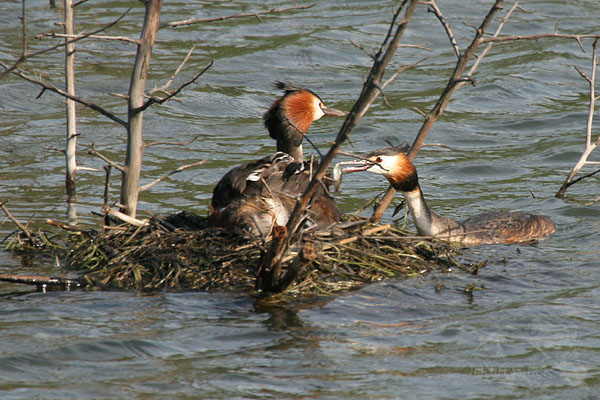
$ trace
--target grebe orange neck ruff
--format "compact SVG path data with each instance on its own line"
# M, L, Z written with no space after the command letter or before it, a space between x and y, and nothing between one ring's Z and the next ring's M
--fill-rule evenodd
M277 150L291 155L297 161L301 163L304 159L302 145L302 140L313 122L318 120L324 116L345 116L346 112L325 106L321 98L311 90L299 87L288 83L276 82L274 87L285 91L284 95L273 103L269 109L263 116L265 126L268 130L271 137L277 141Z
M339 163L346 166L341 172L347 172L368 171L384 175L395 189L403 192L408 207L420 235L429 236L444 239L464 245L472 245L502 243L520 243L536 241L547 237L555 232L555 226L552 220L547 216L516 212L491 212L477 215L460 222L450 218L439 216L427 206L419 184L416 169L406 155L408 146L400 146L373 151L360 160Z

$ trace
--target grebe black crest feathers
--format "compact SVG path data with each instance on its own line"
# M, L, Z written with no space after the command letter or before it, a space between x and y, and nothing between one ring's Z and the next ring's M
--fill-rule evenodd
M321 98L311 90L279 81L275 83L275 88L283 90L284 94L272 104L268 111L263 116L264 124L270 135L277 143L277 151L282 151L288 153L298 161L303 161L302 140L313 122L324 116L345 116L345 112L325 106Z
M550 217L519 212L488 212L471 217L461 222L450 218L439 216L427 206L419 184L416 169L406 155L408 146L399 146L373 151L360 160L340 163L348 166L341 171L346 172L368 171L377 173L385 176L395 189L403 192L408 207L414 219L418 232L422 235L440 238L466 245L533 242L546 237L555 232L555 226Z

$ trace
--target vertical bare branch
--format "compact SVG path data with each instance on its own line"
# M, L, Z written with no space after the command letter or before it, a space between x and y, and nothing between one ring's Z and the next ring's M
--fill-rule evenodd
M26 13L26 0L22 0L22 5L21 16L20 18L22 22L22 53L20 59L21 60L26 58L28 53L28 38L27 34Z
M585 148L579 160L575 165L560 188L554 196L562 199L568 187L582 179L583 177L577 180L573 181L574 176L578 173L581 168L587 163L587 159L590 154L600 143L600 136L593 142L591 141L592 135L592 129L596 98L595 91L596 70L599 62L597 54L598 43L600 39L596 38L593 43L592 66L591 73L591 77L589 77L582 71L575 67L583 78L587 80L590 88L589 93L589 107L586 128L586 143ZM586 175L587 176L591 176L596 173Z
M320 185L328 167L345 141L351 134L361 118L366 112L372 103L376 99L383 89L382 80L385 69L398 46L401 38L419 1L415 0L404 0L403 6L409 3L401 21L395 22L402 11L402 7L394 13L391 25L396 29L390 29L379 51L375 56L373 65L359 97L342 126L332 146L321 162L314 176L305 192L298 201L288 221L286 228L287 233L274 237L269 250L261 262L261 269L263 276L269 276L271 271L279 266L283 255L287 250L290 240L295 234L301 222L301 218L309 203L318 185ZM257 283L259 289L273 287L275 283L262 281Z
M159 26L160 14L162 0L148 0L145 4L146 9L143 27L137 52L129 89L128 112L128 136L125 166L125 172L122 176L121 195L121 203L125 208L125 212L128 216L135 217L137 209L137 204L139 193L139 182L141 170L143 150L143 139L142 135L143 115L141 109L144 104L146 81L152 54L152 50Z
M66 117L67 121L65 154L66 164L66 190L67 196L70 200L75 196L76 190L75 186L76 180L77 163L76 158L77 139L76 120L76 109L75 102L71 99L66 99ZM69 43L69 39L65 37L65 74L66 92L75 97L75 74L74 69L75 47L74 43ZM74 14L72 4L72 0L65 0L64 7L64 21L65 19L64 29L66 35L73 35L74 31Z
M430 129L446 108L454 92L469 81L462 76L469 61L479 46L483 37L495 15L501 8L503 0L496 0L481 24L477 29L474 38L469 46L465 51L458 59L455 69L440 97L430 112L425 116L425 120L414 141L407 157L413 161L421 148ZM377 222L381 217L391 202L396 192L396 190L390 185L379 205L371 217L371 222Z

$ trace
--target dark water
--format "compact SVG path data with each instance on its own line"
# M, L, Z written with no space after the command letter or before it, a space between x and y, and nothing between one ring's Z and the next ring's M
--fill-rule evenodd
M585 54L573 40L521 41L496 48L480 66L475 87L464 87L454 97L442 119L434 125L427 142L445 144L449 148L425 147L416 161L423 188L432 207L444 215L461 217L492 209L533 211L550 215L558 225L555 236L534 246L485 246L464 251L465 262L487 261L478 276L459 271L377 283L318 303L275 310L256 309L252 298L240 295L185 293L54 292L39 293L0 283L0 397L10 399L53 398L274 398L403 398L594 399L600 390L600 277L596 236L600 229L598 204L590 204L598 195L597 177L571 187L564 201L552 197L583 150L589 87L572 66L590 71L591 41L584 41ZM213 185L231 166L272 152L274 147L262 127L260 116L278 94L271 87L272 80L287 80L313 89L331 106L348 110L358 95L371 60L349 42L350 38L370 50L378 46L390 20L392 4L380 1L324 2L311 9L160 31L148 87L165 83L196 39L202 42L177 82L181 83L214 58L215 66L175 101L145 113L145 139L185 142L198 134L199 139L186 147L157 146L146 149L143 184L181 165L207 159L203 167L187 170L143 193L139 208L164 214L184 209L205 213ZM36 100L39 89L11 76L0 81L0 194L16 217L42 228L46 217L66 221L63 187L63 158L50 148L63 148L64 122L62 100L48 92ZM354 134L354 152L384 147L383 136L410 144L422 120L412 107L427 111L435 102L455 64L455 57L438 22L421 5L406 32L404 43L422 45L427 49L399 48L389 72L428 56L426 61L400 75L385 93L393 109L378 100ZM134 47L121 42L87 41L78 46L78 94L124 116L124 101L107 93L125 93ZM507 35L551 32L560 18L562 32L598 33L598 1L546 1L521 2L531 14L517 13L505 29ZM93 112L79 107L80 165L101 168L101 161L86 154L92 143L114 159L123 160L124 130ZM109 22L132 5L131 15L106 34L137 36L141 25L141 9L136 1L92 1L77 10L78 30L93 29ZM295 5L291 2L191 2L165 3L162 21L225 15ZM463 2L454 0L440 3L463 49L473 31L462 22L478 25L492 1ZM0 7L0 59L6 63L20 52L20 2L3 2ZM387 185L379 176L348 175L337 198L345 212L354 210ZM77 212L81 225L95 225L103 189L103 174L80 173ZM47 8L48 1L28 1L27 17L32 50L53 42L32 37L53 29L62 11ZM54 263L0 254L0 273L55 273ZM45 54L27 63L23 68L61 86L61 54ZM334 137L342 121L325 118L312 126L311 137L324 149ZM115 177L111 187L111 200L117 200L119 183ZM3 237L13 229L9 221L0 225ZM474 283L477 289L469 296L463 290Z

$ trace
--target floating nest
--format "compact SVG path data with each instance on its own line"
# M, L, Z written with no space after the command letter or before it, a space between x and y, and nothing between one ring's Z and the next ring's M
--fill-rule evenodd
M208 227L206 218L183 212L166 217L152 217L148 225L140 227L126 226L111 226L102 230L79 231L64 226L58 233L33 233L20 231L7 241L6 249L20 252L42 252L53 258L72 278L47 278L55 281L44 281L42 277L31 277L26 283L65 286L71 285L105 289L230 291L257 293L257 279L260 275L261 260L271 243L248 236L247 232ZM388 225L370 225L365 219L345 220L327 232L305 232L280 263L284 283L269 297L274 299L311 298L325 296L359 287L367 283L395 277L405 278L422 274L434 269L465 268L453 258L456 248L447 242L422 238L402 229ZM297 259L304 260L299 265Z

